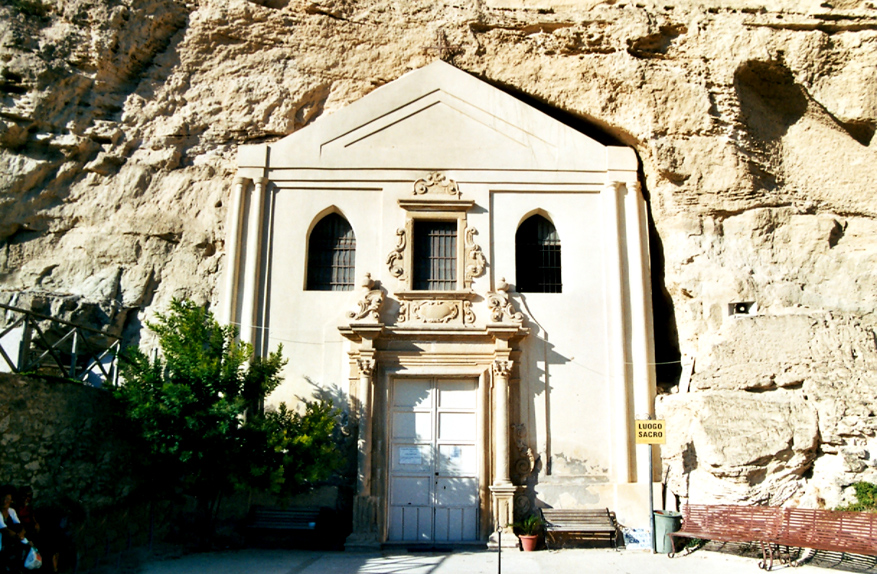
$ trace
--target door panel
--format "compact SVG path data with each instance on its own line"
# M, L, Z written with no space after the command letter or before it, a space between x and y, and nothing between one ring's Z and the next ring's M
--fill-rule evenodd
M427 476L432 472L433 463L432 456L432 449L431 445L416 445L395 443L392 450L392 455L391 467L393 475L412 474L417 474Z
M475 435L475 413L444 412L440 412L438 416L439 427L438 432L440 440L463 440L470 441Z
M390 507L390 524L389 539L397 541L429 542L433 539L432 526L432 509L428 507Z
M477 474L477 470L476 449L474 445L442 444L438 446L438 471L440 475L449 476L471 476Z
M394 380L391 418L389 540L407 542L455 542L477 540L477 531L479 502L476 430L477 381L449 379Z
M438 389L439 391L439 407L444 408L475 409L477 397L476 393L477 383L473 381L459 381L452 380L448 381L440 381Z
M393 439L410 439L426 441L432 441L432 414L429 412L395 412L393 418Z
M451 506L460 507L477 505L478 493L478 480L475 478L439 478L436 482L436 489L435 502L436 506Z
M409 380L400 385L396 384L393 405L399 407L422 408L431 409L431 398L432 392L431 385L431 381L427 380L421 381L413 381Z
M394 477L391 498L391 505L420 506L430 506L430 490L429 477Z
M471 541L476 539L476 512L474 508L451 508L447 509L436 509L435 528L435 542L456 542Z

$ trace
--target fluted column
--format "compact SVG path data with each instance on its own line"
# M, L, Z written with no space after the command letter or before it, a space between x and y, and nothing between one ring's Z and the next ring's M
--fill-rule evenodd
M375 364L375 360L370 358L362 358L357 360L357 365L360 373L358 395L359 400L358 417L358 439L357 443L358 451L358 464L357 493L361 496L367 496L371 494L370 482L371 474L371 444L372 426L371 407L372 383Z
M509 428L510 428L508 407L509 401L509 380L511 368L511 361L498 360L493 363L495 403L494 418L495 416L494 435L495 458L494 485L499 486L511 485L509 462Z
M226 235L226 271L224 287L224 299L221 313L220 322L227 324L235 321L234 313L237 301L237 288L239 275L240 243L243 210L242 209L244 192L251 179L239 176L234 179L234 185L231 195L231 202L228 214L228 219Z
M265 186L267 182L267 178L256 178L254 182L254 189L251 197L248 224L248 235L246 243L246 258L244 274L244 289L242 298L241 321L241 339L247 343L254 344L258 337L256 322L258 314L258 301L257 291L259 281L261 245L262 241L263 198Z

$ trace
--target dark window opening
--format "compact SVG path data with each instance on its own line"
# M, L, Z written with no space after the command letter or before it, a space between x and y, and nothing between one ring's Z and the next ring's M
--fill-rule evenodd
M353 289L355 269L355 236L349 223L336 212L325 217L314 227L309 240L308 251L307 290L338 291L348 291Z
M457 228L457 221L439 221L421 220L414 222L414 239L413 250L414 266L413 289L418 290L454 290L456 286Z
M533 215L522 223L516 233L516 291L523 293L562 293L561 266L561 247L559 237L553 224L543 216Z

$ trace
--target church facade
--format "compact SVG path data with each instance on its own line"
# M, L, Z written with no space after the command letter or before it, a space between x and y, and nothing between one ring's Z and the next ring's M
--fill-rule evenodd
M222 320L241 325L241 336L263 353L282 345L289 360L284 383L269 400L292 402L323 393L343 398L358 428L358 472L350 548L389 543L487 542L516 518L542 506L561 508L610 508L624 526L648 527L652 475L645 446L634 445L633 420L653 414L655 388L646 207L638 183L638 160L631 148L602 144L498 89L443 62L436 62L379 88L353 104L275 143L240 147L227 231L227 263L220 304Z

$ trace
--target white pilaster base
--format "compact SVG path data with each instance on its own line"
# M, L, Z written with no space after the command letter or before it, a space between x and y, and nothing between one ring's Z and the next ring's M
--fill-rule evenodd
M488 548L496 548L500 546L500 538L502 548L513 548L518 546L518 540L512 530L511 524L514 520L514 496L522 487L510 485L490 485L494 523L494 531L490 536L488 542Z

